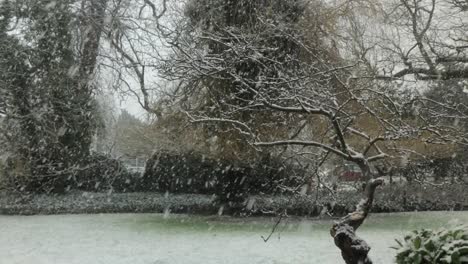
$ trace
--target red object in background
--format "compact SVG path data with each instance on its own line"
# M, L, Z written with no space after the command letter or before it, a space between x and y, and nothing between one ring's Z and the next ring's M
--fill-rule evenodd
M340 170L339 174L338 175L339 180L344 181L357 181L361 180L362 176L362 173L358 166L357 166L353 164L345 164Z
M346 171L342 172L339 178L343 181L359 181L361 178L362 177L362 173L361 172L351 171Z

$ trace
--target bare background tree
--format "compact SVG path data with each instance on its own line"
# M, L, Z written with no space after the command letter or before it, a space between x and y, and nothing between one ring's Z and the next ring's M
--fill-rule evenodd
M300 1L267 1L262 3L219 1L188 2L185 8L186 19L179 23L185 26L173 41L173 55L165 61L160 71L165 78L178 83L178 88L173 99L182 112L186 113L192 123L200 124L205 130L226 131L233 141L248 142L253 150L268 147L312 148L317 152L330 153L359 166L367 182L365 197L354 213L341 220L332 230L332 234L347 263L371 263L367 258L368 246L353 234L369 213L376 188L383 181L374 179L370 164L386 158L398 159L405 150L400 147L410 140L428 144L458 145L465 143L464 132L456 123L447 122L449 117L453 119L465 119L464 105L453 106L446 102L432 99L418 91L405 90L399 87L397 79L410 74L421 80L463 78L463 71L450 67L439 69L439 62L431 58L422 41L429 40L426 36L434 7L425 7L415 13L413 9L423 5L417 0L416 6L403 2L397 5L412 14L411 31L416 42L410 50L418 49L420 57L408 62L411 52L399 59L408 67L394 72L388 70L389 63L395 60L377 58L378 64L365 56L373 47L364 47L371 42L361 40L363 33L348 37L362 42L355 44L354 54L340 54L341 42L347 40L339 32L331 30L343 21L358 20L359 14L352 12L352 3L344 3L340 6L330 6L320 2ZM459 58L447 53L445 59L458 63ZM428 20L421 26L415 24L424 19ZM381 12L382 16L388 19L389 14Z

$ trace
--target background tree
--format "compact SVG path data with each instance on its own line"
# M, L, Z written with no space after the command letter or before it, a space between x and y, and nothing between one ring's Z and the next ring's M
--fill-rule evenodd
M154 150L155 142L156 140L155 133L151 133L150 124L145 123L126 111L122 110L117 120L115 130L116 128L115 134L116 133L114 150L117 156L123 155L134 158L139 157L149 157Z
M466 11L464 1L414 1L401 0L397 1L374 1L372 12L364 8L359 9L353 4L354 10L346 15L347 26L343 27L341 32L347 43L340 42L341 47L351 51L346 56L364 61L365 71L356 73L355 78L373 80L381 86L389 87L385 90L390 97L400 94L411 100L404 100L403 114L405 118L411 118L423 136L416 140L401 140L389 148L399 149L398 154L404 154L406 161L427 159L432 160L451 159L454 152L462 155L466 144L466 131L463 124L466 119L466 109L465 92L467 85L466 67L467 63Z
M1 62L4 76L1 90L4 95L2 111L5 115L4 136L10 140L9 152L13 154L11 161L13 167L22 167L23 181L16 174L12 179L21 188L25 187L32 190L50 190L55 185L55 191L62 191L64 187L60 182L65 182L80 164L81 160L89 154L90 146L96 123L94 115L96 106L93 96L94 87L93 82L99 45L99 38L106 5L106 1L80 1L81 9L77 14L73 9L75 1L54 1L43 0L27 2L19 1L2 1L2 41L0 50L5 53ZM26 26L22 31L17 30L18 20Z

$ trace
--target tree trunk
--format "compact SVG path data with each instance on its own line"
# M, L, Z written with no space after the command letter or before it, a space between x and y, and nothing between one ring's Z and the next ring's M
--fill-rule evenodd
M377 187L383 183L383 179L371 179L367 181L365 189L365 195L358 204L356 210L344 217L334 224L330 231L331 236L334 238L335 245L341 250L341 254L346 264L371 264L372 262L368 256L368 253L371 249L365 241L356 236L355 232L363 222L369 213L372 206L372 204L376 187ZM368 167L362 174L370 173L371 172ZM370 177L370 174L364 176Z

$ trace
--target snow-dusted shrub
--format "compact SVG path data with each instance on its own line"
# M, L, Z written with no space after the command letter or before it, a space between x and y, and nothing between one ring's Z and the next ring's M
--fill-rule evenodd
M398 246L394 247L397 251L396 260L397 264L430 264L434 263L447 264L457 264L468 263L468 226L460 226L450 229L442 229L438 231L429 230L425 229L413 231L405 236L403 241L397 240Z
M18 156L14 155L8 156L7 154L0 162L0 187L4 189L10 190L25 191L29 191L31 186L35 183L40 181L43 178L36 177L32 177L30 170L29 164L22 159L18 158Z
M80 161L80 163L70 168L67 168L62 171L58 171L53 175L31 175L29 164L16 156L10 156L0 160L0 189L4 189L14 191L42 193L43 192L51 192L62 193L71 190L98 191L106 191L110 189L118 191L134 191L134 187L136 175L127 171L127 170L119 160L100 154L93 153Z
M210 158L199 153L193 152L177 153L163 150L155 153L147 162L144 175L141 183L143 188L152 191L178 193L192 193L215 194L222 200L231 201L236 200L240 200L248 194L269 193L277 193L279 186L297 186L297 180L292 176L295 174L300 174L299 170L291 168L279 161L271 159L259 160L241 163L228 160Z
M136 185L138 184L139 174L129 172L120 160L111 157L103 154L93 153L84 160L81 168L77 170L73 177L69 178L69 188L90 191L106 191L111 189L120 192L127 192L135 191Z
M432 178L437 181L456 182L467 181L468 169L466 162L467 154L463 152L454 157L436 158L428 160L424 160L416 162L413 162L404 167L396 169L394 172L405 178L408 182L429 180Z
M5 164L4 160L0 154L0 190L4 189L5 187L5 181L6 173Z

